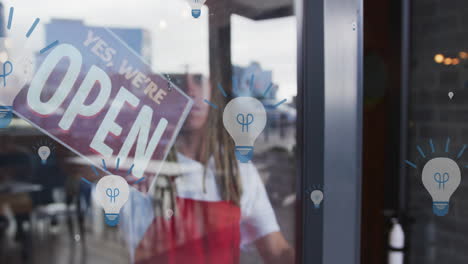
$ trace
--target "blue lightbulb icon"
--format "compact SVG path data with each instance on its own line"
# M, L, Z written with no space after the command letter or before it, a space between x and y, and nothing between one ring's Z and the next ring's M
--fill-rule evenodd
M251 97L238 97L231 100L226 106L223 113L223 124L226 129L235 142L235 154L237 159L242 163L247 163L252 159L253 155L255 141L265 127L267 119L266 111L262 103L255 98Z
M254 116L250 113L249 113L245 116L244 114L240 113L237 116L237 121L242 127L242 132L249 132L249 125L251 125L252 124L254 120Z
M438 188L441 189L445 189L445 185L449 180L450 177L448 173L446 173L446 172L442 174L438 172L434 174L434 179L438 184Z
M117 188L111 189L113 188L107 188L106 191L106 195L110 198L110 202L113 203L117 202L116 201L116 197L118 197L120 193L120 190Z
M12 106L0 106L0 128L5 128L11 123L13 116L12 110ZM13 65L10 61L6 61L3 65L3 73L0 74L0 78L4 79L3 80L3 87L6 87L7 81L7 76L11 74L13 71Z
M192 10L192 16L195 18L199 18L201 14L201 9L204 4L207 1L205 0L188 0L188 2Z
M432 159L425 164L422 173L422 180L424 186L432 197L433 213L439 216L443 216L447 214L449 210L449 202L452 195L457 189L459 187L461 180L461 172L457 163L453 159L442 157L438 157Z
M123 177L116 175L107 175L100 179L97 184L96 187L97 202L102 206L105 212L105 223L110 226L115 226L118 224L120 211L128 199L130 190L127 181Z
M3 72L4 73L0 74L0 78L4 79L3 80L4 87L6 87L7 82L6 81L7 78L6 77L10 75L13 71L13 64L9 61L5 61L7 62L3 63ZM7 65L9 70L7 73Z

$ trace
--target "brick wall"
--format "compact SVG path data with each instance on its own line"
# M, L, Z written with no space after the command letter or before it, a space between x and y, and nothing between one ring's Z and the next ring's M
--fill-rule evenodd
M429 157L445 156L455 159L463 144L468 144L468 60L463 61L457 66L445 66L434 62L434 54L441 53L451 57L456 57L460 51L468 51L468 1L464 0L412 0L412 48L411 52L410 117L409 159L418 165L418 169L408 168L409 186L409 214L414 220L411 228L410 263L415 264L464 264L468 263L468 169L464 169L463 165L468 165L468 151L457 161L462 170L462 183L452 197L449 215L442 217L435 216L432 212L432 201L430 196L423 186L421 179L421 171L426 159L422 158L415 147L419 144ZM431 154L429 142L432 137L437 152ZM445 144L447 137L451 138L449 153L445 153ZM448 96L449 90L455 94L451 101Z

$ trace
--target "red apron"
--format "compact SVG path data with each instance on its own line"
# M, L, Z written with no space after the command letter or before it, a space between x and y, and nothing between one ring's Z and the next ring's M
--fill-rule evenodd
M189 199L177 198L178 211L169 221L162 217L155 218L142 239L136 250L135 257L135 263L140 264L238 264L240 252L240 219L241 213L239 207L229 202L212 202L200 201Z

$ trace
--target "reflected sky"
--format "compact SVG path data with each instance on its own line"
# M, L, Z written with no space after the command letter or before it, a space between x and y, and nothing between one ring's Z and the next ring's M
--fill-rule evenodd
M199 72L207 75L209 71L208 44L208 9L204 6L200 19L194 19L190 16L191 10L185 0L98 0L36 0L32 1L20 0L3 1L6 9L13 5L15 9L15 16L10 36L17 38L24 38L24 34L35 18L40 17L41 21L36 31L29 41L33 50L38 50L46 46L43 36L44 32L43 25L53 18L60 18L84 20L86 24L96 26L129 27L143 28L151 32L152 40L152 52L153 70L160 72L184 73L188 65L190 72ZM232 29L232 63L241 66L247 66L253 61L259 62L264 70L273 70L273 81L279 85L278 98L290 98L297 94L296 81L296 19L292 17L262 21L255 21L234 15L231 17ZM7 10L4 15L7 16Z

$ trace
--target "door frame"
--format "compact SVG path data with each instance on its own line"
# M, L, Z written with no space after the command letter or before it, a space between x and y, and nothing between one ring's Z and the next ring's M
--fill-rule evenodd
M363 95L362 75L363 53L363 0L296 0L296 13L298 21L298 94L297 98L298 116L297 128L298 184L298 259L297 263L313 263L330 264L343 263L356 264L360 263L360 240L362 153L362 115ZM312 190L317 186L325 191L321 209L315 209L309 197Z

